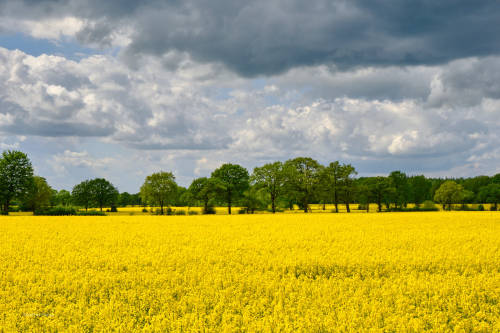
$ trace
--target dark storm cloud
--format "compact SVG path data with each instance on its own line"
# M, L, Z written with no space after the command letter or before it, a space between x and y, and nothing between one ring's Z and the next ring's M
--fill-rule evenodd
M295 67L331 63L343 69L361 66L383 66L394 65L439 64L463 57L494 55L500 53L500 35L497 28L500 17L500 1L412 1L384 0L374 1L286 0L266 1L262 0L248 1L221 0L203 1L199 0L171 1L150 0L146 1L105 1L49 0L37 1L25 0L24 4L29 10L8 3L3 6L16 15L40 16L71 15L95 22L87 23L78 36L82 42L100 45L109 44L114 28L132 27L131 43L126 47L125 56L132 62L140 54L162 55L171 51L187 52L197 61L221 63L244 76L266 75L279 73Z

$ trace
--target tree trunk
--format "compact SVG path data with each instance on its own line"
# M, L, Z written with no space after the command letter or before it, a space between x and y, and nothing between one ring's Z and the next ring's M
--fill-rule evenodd
M368 214L369 210L369 207L370 203L368 202L366 205L366 211Z
M337 190L335 190L334 192L334 196L335 210L337 214L339 212L338 205L338 197Z
M231 215L231 196L228 192L228 214Z
M204 200L204 214L206 214L208 209L208 199Z
M163 215L164 215L163 202L160 202L160 214Z
M273 195L271 195L272 207L272 212L274 215L275 211L275 196Z

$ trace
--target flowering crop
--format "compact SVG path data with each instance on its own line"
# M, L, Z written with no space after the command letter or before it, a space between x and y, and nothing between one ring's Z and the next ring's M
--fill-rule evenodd
M202 216L0 217L0 331L117 331L203 331L224 332L247 331L389 331L500 331L500 215L495 212L441 212L433 213L236 215L232 216Z

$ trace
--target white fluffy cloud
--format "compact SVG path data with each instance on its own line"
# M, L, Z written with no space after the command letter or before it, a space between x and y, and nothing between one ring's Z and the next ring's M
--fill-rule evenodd
M0 147L23 147L23 143L5 139L16 136L61 138L61 143L70 138L92 141L97 153L73 145L63 146L46 161L56 173L70 173L77 169L91 170L93 174L113 170L125 172L136 180L145 176L132 170L168 169L178 173L181 183L188 184L190 177L205 175L223 162L237 162L249 167L268 161L302 155L315 157L324 162L340 159L358 164L364 172L388 171L399 168L431 174L454 172L467 175L475 172L492 173L499 171L500 96L497 90L500 58L462 59L443 66L375 69L367 68L344 72L330 69L322 65L295 69L287 73L263 79L247 79L236 76L218 65L196 63L185 54L171 53L161 58L142 58L139 70L133 70L112 56L94 55L76 62L57 56L42 55L37 57L0 48ZM107 147L122 147L124 152L108 157L104 151L99 152L99 142ZM125 183L129 180L116 176L116 181Z

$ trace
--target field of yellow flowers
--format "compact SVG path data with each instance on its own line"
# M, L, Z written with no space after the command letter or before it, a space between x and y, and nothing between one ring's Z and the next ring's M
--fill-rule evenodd
M500 215L496 212L433 212L427 213L342 214L305 214L200 216L16 217L0 217L0 331L53 331L96 332L113 330L122 332L141 331L198 331L227 332L250 331L294 331L307 332L340 331L471 331L500 332Z

